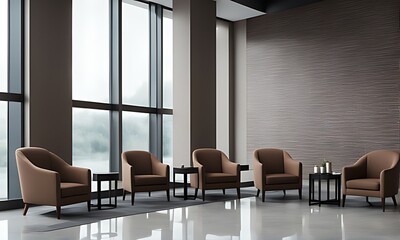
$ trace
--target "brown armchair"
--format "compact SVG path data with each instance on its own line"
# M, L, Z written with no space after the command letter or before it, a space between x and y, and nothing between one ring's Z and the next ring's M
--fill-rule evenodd
M190 178L192 187L196 188L196 195L199 188L202 189L202 194L203 202L205 199L205 190L218 189L222 189L225 194L225 189L230 188L236 188L238 198L240 198L240 165L236 163L231 162L224 153L218 150L214 149L204 148L206 149L198 149L193 152L193 166L198 168L198 174L191 174Z
M16 150L16 158L24 207L23 215L25 216L30 205L34 204L56 206L57 218L60 219L61 206L82 202L87 202L88 211L90 211L91 189L91 172L89 169L71 166L55 154L45 149L36 147L28 147L24 148L20 148Z
M259 149L255 150L253 155L254 157L253 161L254 165L254 179L255 187L258 189L257 194L257 198L262 190L262 201L265 202L265 191L278 190L283 190L285 195L287 190L294 189L298 189L300 200L302 197L302 163L293 159L287 152L279 149L266 148L264 149Z
M123 196L123 200L125 200L126 191L131 192L131 204L134 205L134 198L136 192L149 192L149 196L151 191L158 191L165 190L166 192L168 201L170 200L169 189L169 166L160 162L155 156L148 152L144 151L127 151L122 153L122 174Z
M399 153L393 151L383 150L378 150L369 153L361 157L354 165L345 167L343 168L342 185L343 196L342 207L346 206L345 205L346 194L347 195L365 196L367 202L371 205L367 197L380 197L382 203L383 211L385 211L385 197L392 197L395 206L397 206L395 195L398 193L399 183Z

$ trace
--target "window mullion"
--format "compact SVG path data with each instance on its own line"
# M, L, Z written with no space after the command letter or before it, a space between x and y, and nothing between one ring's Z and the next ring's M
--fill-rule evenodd
M162 54L162 8L160 5L151 3L150 6L150 99L151 107L162 108ZM160 159L162 159L162 115L158 114L150 114L150 151L154 154Z

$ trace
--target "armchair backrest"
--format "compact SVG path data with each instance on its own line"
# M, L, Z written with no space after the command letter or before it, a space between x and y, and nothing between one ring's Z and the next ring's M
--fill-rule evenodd
M62 169L67 163L56 155L47 150L43 148L37 147L23 147L25 148L20 148L16 150L17 154L17 160L18 162L18 159L23 160L22 158L18 157L19 154L22 154L29 161L34 165L37 167L62 173Z
M399 160L399 154L396 152L385 150L376 150L378 151L374 151L367 154L366 162L367 168L366 166L367 172L367 178L380 178L380 173L385 169L391 168L397 165Z
M214 149L207 148L203 149L198 149L193 152L193 159L203 165L205 172L217 173L221 173L222 171L222 166L221 151Z
M127 151L122 153L122 159L128 162L129 165L133 166L135 176L136 175L150 175L152 174L152 170L151 155L149 152L145 151Z
M271 148L262 148L264 149L259 149L255 150L254 155L254 156L263 166L263 170L266 174L283 173L284 173L284 159L283 150Z
M37 167L49 170L53 170L52 163L50 159L50 155L48 151L42 148L32 147L24 147L26 148L21 148L17 150L17 154L19 152L23 154L26 158L28 160Z

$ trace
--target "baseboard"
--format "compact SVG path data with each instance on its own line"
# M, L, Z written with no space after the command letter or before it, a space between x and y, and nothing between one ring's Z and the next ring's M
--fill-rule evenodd
M15 209L19 209L23 208L24 204L22 200L23 199L11 199L13 200L0 201L0 211L11 210Z

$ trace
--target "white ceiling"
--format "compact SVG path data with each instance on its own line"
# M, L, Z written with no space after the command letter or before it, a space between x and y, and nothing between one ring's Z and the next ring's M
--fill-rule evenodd
M215 0L216 2L217 13L217 17L231 21L237 21L258 16L265 14L265 12L258 11L230 0ZM172 8L173 2L173 0L151 0L149 1L154 2L167 7Z

